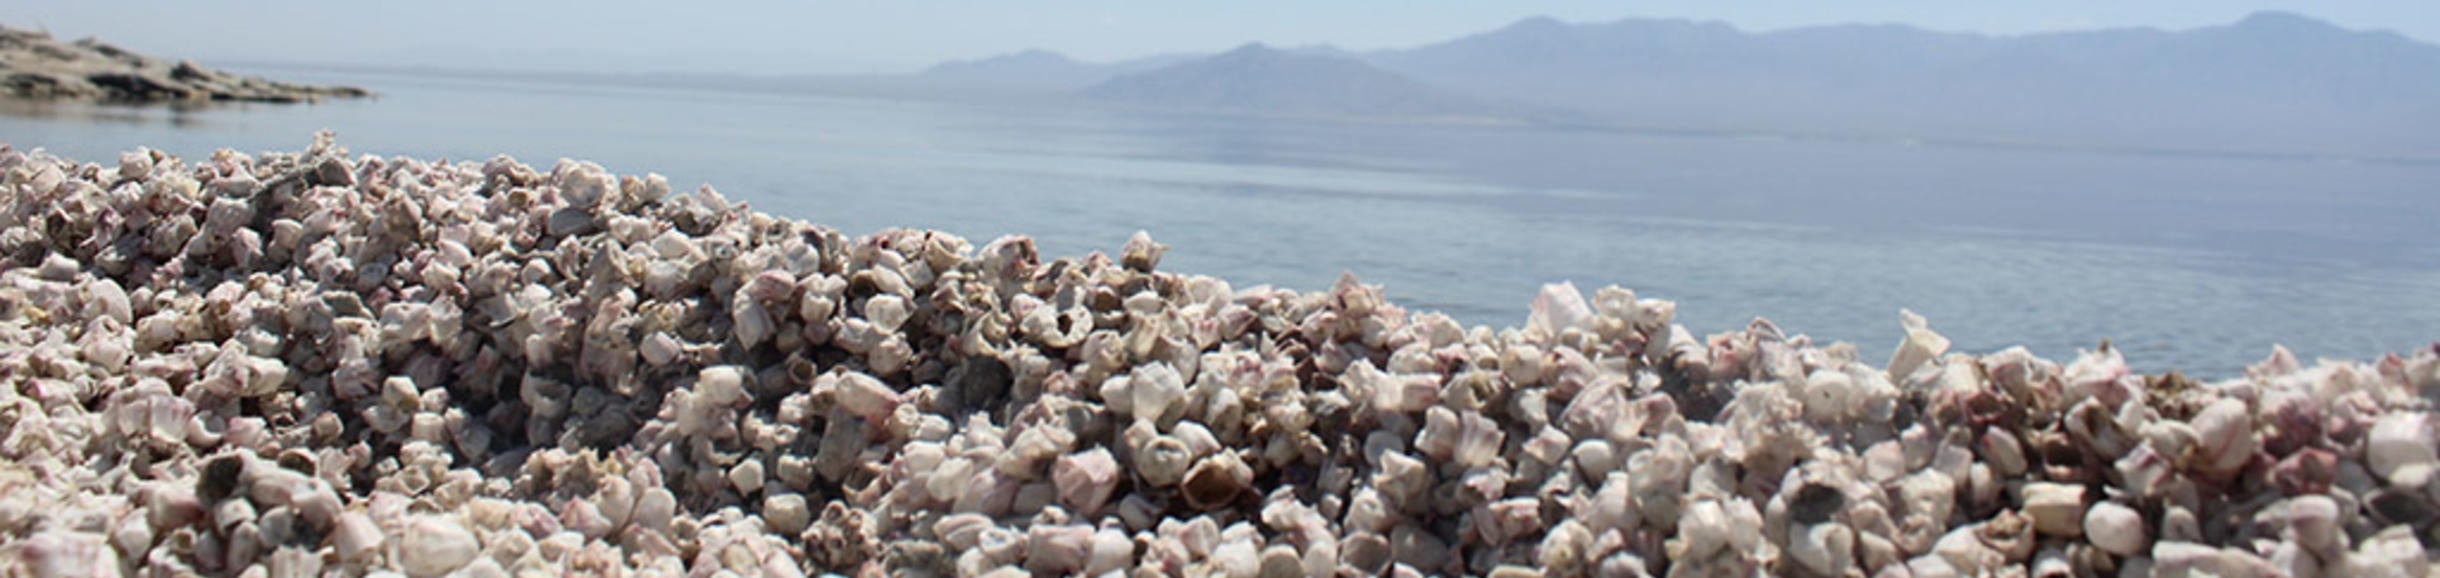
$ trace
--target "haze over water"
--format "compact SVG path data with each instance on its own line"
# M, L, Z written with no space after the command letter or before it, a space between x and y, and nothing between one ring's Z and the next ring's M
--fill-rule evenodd
M299 149L325 128L356 153L481 161L502 153L545 167L561 157L596 161L621 174L662 173L683 189L709 183L732 200L861 235L889 227L940 228L981 244L1006 233L1035 236L1048 258L1114 250L1138 228L1173 246L1164 269L1224 277L1240 288L1265 283L1317 291L1349 271L1411 309L1445 311L1470 325L1517 326L1539 285L1569 279L1588 292L1609 283L1679 302L1679 320L1699 335L1739 329L1757 315L1820 341L1852 341L1876 361L1898 340L1898 309L1921 312L1962 351L1982 353L2019 343L2059 361L2111 338L2138 369L2228 377L2282 342L2303 356L2364 357L2431 346L2440 326L2440 239L2429 232L2440 211L2440 164L2336 158L2178 154L1777 136L1269 119L1037 104L958 104L747 92L609 87L408 75L271 70L279 78L377 86L378 101L184 111L80 105L13 106L0 117L0 141L107 165L122 151L151 146L197 161L221 146L247 152Z

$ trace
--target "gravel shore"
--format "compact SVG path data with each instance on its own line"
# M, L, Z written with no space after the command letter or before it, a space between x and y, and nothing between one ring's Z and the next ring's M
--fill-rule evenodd
M1871 362L1763 321L1706 336L1674 322L1675 305L1618 288L1545 287L1520 328L1463 327L1443 314L1409 311L1351 276L1322 292L1301 292L1160 271L1166 247L1139 233L1111 254L1046 259L1022 236L977 245L939 232L897 229L859 238L732 204L711 188L675 193L661 176L620 176L578 160L539 170L506 158L453 164L350 154L322 137L304 151L185 160L142 149L98 165L0 146L0 574L49 576L1072 575L1370 576L2435 576L2440 347L2357 362L2302 363L2283 350L2221 383L2136 373L2107 345L2062 364L2017 349L1961 353L1911 312L1895 319L1896 355Z

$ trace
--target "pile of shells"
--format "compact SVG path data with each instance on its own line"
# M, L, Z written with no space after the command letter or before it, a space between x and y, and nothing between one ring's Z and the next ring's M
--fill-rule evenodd
M940 232L893 230L862 238L750 211L707 188L674 196L661 177L619 177L578 161L539 171L506 159L456 164L349 156L323 138L300 154L218 154L196 164L140 150L107 167L0 149L0 575L102 575L851 575L1602 576L2434 576L2440 349L2366 363L2301 363L2283 350L2226 382L2137 374L2106 344L2062 366L2019 349L1964 355L1910 313L1896 355L1879 366L1764 322L1703 338L1672 322L1674 305L1615 288L1546 287L1522 329L1466 328L1443 314L1409 312L1351 278L1312 294L1158 271L1165 247L1138 233L1116 255L1042 261L1029 239L1008 236L979 247Z

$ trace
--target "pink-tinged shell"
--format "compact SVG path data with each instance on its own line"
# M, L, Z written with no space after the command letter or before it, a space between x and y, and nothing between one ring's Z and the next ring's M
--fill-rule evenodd
M2251 414L2243 400L2223 399L2207 407L2190 421L2201 439L2199 463L2205 473L2215 477L2229 476L2243 468L2259 448L2259 441L2254 432Z
M870 420L879 420L891 414L902 401L900 393L877 378L858 372L840 372L822 376L833 381L839 406L850 414ZM824 389L818 383L816 389Z
M1525 328L1526 332L1555 337L1562 332L1570 329L1590 330L1595 317L1592 310L1576 287L1570 282L1544 285L1532 303Z
M2295 496L2326 493L2337 477L2338 459L2336 454L2320 448L2306 448L2294 452L2283 458L2271 469L2270 476L2272 483L2285 494Z
M1133 234L1122 248L1120 262L1125 268L1139 272L1150 272L1156 269L1161 258L1171 247L1154 242L1146 231L1139 231Z
M741 294L749 299L772 304L786 304L797 292L798 279L793 275L785 271L773 270L766 270L755 275L741 287Z
M1025 557L1027 569L1038 574L1059 574L1082 570L1091 559L1094 531L1092 527L1079 525L1045 525L1032 526L1026 533Z
M1095 448L1084 452L1063 456L1053 465L1052 478L1058 489L1060 502L1079 515L1090 516L1097 514L1110 498L1120 478L1119 466L1106 448Z

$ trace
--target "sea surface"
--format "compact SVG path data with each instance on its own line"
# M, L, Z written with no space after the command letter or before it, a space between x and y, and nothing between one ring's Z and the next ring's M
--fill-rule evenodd
M217 149L298 151L326 128L356 154L480 161L504 154L544 168L564 157L594 161L622 174L661 173L684 190L703 184L764 211L826 224L855 236L894 227L945 229L980 245L1007 233L1034 236L1048 257L1115 251L1138 229L1173 247L1163 269L1224 277L1240 288L1261 284L1320 291L1349 271L1411 309L1443 311L1470 325L1518 326L1542 284L1569 280L1587 292L1608 284L1679 302L1679 320L1698 335L1740 329L1757 316L1821 342L1849 341L1877 361L1898 341L1901 308L1921 313L1961 351L1986 352L2020 344L2062 363L2108 339L2140 370L2229 378L2283 343L2301 356L2366 359L2432 347L2440 337L2440 164L2300 155L2243 155L1889 138L1412 124L1163 113L1048 102L978 103L561 83L410 74L272 70L280 78L364 85L382 93L377 100L298 106L252 105L183 110L82 105L0 105L0 142L107 165L139 146L199 159Z

